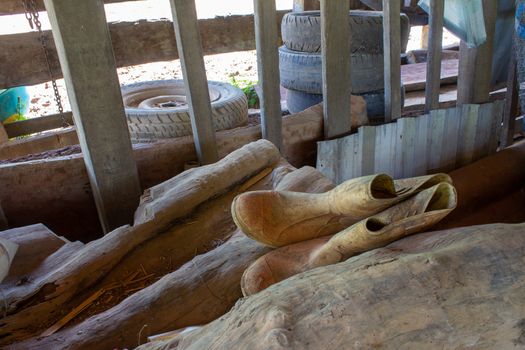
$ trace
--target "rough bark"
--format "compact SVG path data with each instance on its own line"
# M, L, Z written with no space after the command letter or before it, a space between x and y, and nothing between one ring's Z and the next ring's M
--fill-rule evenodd
M403 239L386 247L363 254L336 265L320 268L304 273L239 302L229 313L209 325L169 341L145 344L140 349L156 350L178 349L340 349L352 348L417 349L467 348L486 349L517 349L525 346L525 268L523 262L525 251L525 224L513 225L496 224L422 234Z
M164 232L182 219L186 218L199 206L209 200L225 193L266 168L276 165L280 158L278 150L268 141L260 140L232 153L217 163L190 170L146 192L137 211L134 225L121 227L100 239L89 243L54 269L45 274L36 274L31 276L30 283L22 283L5 291L5 300L1 311L12 315L0 320L1 329L0 337L4 343L26 337L34 331L30 326L37 328L43 324L59 317L62 307L76 295L89 288L101 279L138 246Z
M147 336L186 326L210 322L227 312L242 295L240 288L241 275L248 265L270 249L248 238L239 232L234 231L234 236L219 247L196 257L174 272L169 274L150 286L134 294L113 308L86 320L82 323L43 339L34 338L23 342L11 345L11 349L83 349L125 347L137 346L138 337L142 343ZM294 190L310 192L324 192L333 188L333 184L315 169L308 167L288 173L289 169L273 174L273 182L278 183L275 188L281 190Z

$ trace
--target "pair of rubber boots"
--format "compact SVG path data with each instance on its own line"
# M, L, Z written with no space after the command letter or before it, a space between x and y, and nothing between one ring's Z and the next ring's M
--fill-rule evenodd
M232 204L232 216L238 227L248 236L264 244L274 247L283 247L266 254L257 260L244 272L241 283L242 291L245 296L253 294L298 273L317 267L341 262L356 254L384 246L405 236L425 230L442 219L456 207L457 195L450 178L446 173L399 180L394 180L387 175L381 174L349 180L325 193L315 194L280 191L257 191L244 193L236 197Z

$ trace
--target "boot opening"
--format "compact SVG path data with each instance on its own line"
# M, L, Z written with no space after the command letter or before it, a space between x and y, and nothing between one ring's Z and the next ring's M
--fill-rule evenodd
M385 174L380 174L375 177L372 181L371 185L370 185L372 197L377 199L394 198L396 197L396 192L394 183L393 179L389 176Z
M437 173L439 174L435 174L432 176L425 182L420 186L420 189L427 189L432 187L441 183L452 183L452 181L449 175L447 174L441 173Z
M375 232L379 231L385 227L386 225L386 224L377 219L373 218L371 218L367 220L366 225L367 230L371 232Z
M451 209L455 207L457 202L456 193L454 187L447 183L441 183L436 190L429 202L426 210L427 212L431 211L447 209Z

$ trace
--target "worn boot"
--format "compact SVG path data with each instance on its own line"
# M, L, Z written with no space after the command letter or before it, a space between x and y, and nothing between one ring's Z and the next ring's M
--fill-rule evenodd
M452 211L456 207L457 199L454 187L447 183L441 183L423 191L416 195L376 215L361 221L333 236L324 237L295 244L280 248L268 253L257 260L244 272L241 282L241 286L245 296L253 294L287 278L310 269L343 261L354 255L384 246L408 235L423 231L439 221Z
M381 174L349 180L345 182L328 192L319 194L279 191L257 191L244 193L235 198L232 204L232 216L238 227L248 236L266 245L278 247L315 238L333 234L367 217L375 214L423 190L442 182L451 183L450 177L445 174L440 174L393 181L388 175Z

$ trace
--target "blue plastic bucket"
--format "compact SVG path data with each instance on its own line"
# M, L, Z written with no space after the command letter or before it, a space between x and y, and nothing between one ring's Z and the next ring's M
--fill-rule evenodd
M24 116L29 111L30 97L26 87L16 87L14 88L4 89L0 89L0 122L7 123L22 119L25 119Z

